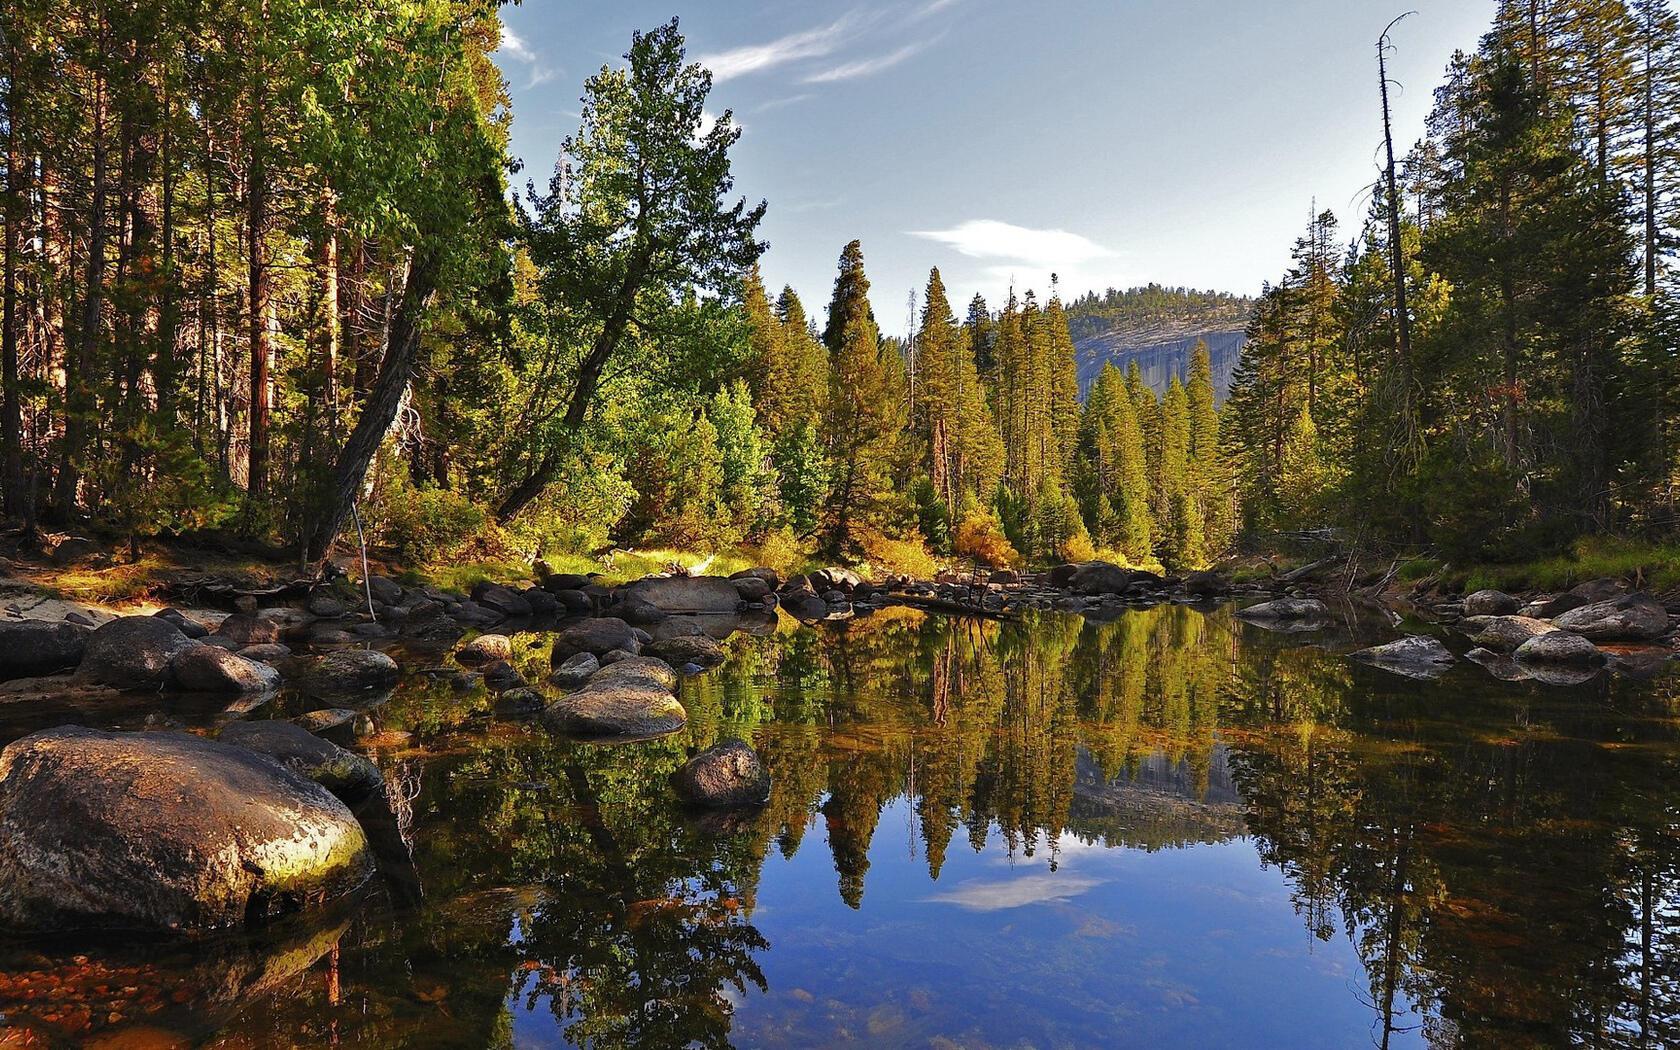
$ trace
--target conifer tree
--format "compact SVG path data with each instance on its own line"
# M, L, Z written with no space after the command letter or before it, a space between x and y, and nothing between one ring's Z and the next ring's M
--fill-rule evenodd
M1229 475L1222 450L1219 415L1216 406L1209 351L1205 342L1198 341L1192 352L1189 380L1186 390L1188 422L1188 441L1187 454L1190 497L1203 535L1202 556L1210 557L1224 552L1234 533Z

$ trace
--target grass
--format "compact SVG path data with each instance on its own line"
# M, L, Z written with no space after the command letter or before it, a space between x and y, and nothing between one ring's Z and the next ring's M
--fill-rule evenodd
M1680 589L1680 544L1617 538L1596 537L1579 540L1564 554L1524 563L1478 566L1466 570L1460 579L1465 592L1487 589L1510 591L1562 591L1586 581L1605 577L1630 580L1646 590L1664 592Z

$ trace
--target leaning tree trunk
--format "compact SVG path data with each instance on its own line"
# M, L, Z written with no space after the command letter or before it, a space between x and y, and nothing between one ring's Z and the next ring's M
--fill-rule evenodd
M325 492L313 526L305 532L305 557L314 564L324 561L359 494L369 466L397 414L404 391L410 382L420 349L420 326L424 311L435 289L440 261L434 248L422 247L412 259L402 297L393 315L382 365L356 425L324 485Z

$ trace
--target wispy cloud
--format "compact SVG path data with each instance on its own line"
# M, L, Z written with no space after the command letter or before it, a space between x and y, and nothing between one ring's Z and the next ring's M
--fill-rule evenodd
M1116 255L1113 251L1080 235L1059 229L1034 229L995 220L969 220L951 229L927 231L910 231L912 236L945 244L969 258L1008 260L1034 267L1062 265L1072 266Z
M794 105L808 100L815 96L809 93L801 93L793 95L769 100L757 106L754 112L759 113L765 113Z
M527 67L527 76L524 88L528 90L553 80L559 75L559 71L546 63L541 55L513 31L504 24L500 29L499 51L511 59Z
M898 65L926 49L929 43L917 43L903 47L884 55L852 61L805 77L803 83L818 84L838 82L871 76Z
M925 19L955 6L964 0L933 0L921 9L914 17L919 21Z
M1029 875L998 881L975 879L962 882L948 892L929 897L928 901L951 904L972 911L988 912L1006 910L1037 904L1066 902L1102 884L1106 880L1069 875L1046 874Z
M859 12L851 12L826 25L790 34L763 44L749 45L699 57L698 62L712 72L714 81L719 83L747 75L766 71L797 62L828 57L850 41L872 18L861 17Z

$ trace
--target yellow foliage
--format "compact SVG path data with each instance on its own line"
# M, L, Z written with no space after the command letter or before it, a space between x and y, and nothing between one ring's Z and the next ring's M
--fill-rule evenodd
M900 574L921 579L931 578L939 572L939 566L920 539L901 539L891 538L873 529L859 529L857 538L871 569L876 570L875 576Z
M974 511L965 516L958 526L953 539L953 547L957 555L996 568L1012 567L1020 564L1021 558L1004 533L1001 523L995 514L983 511Z

